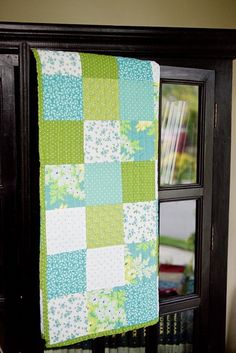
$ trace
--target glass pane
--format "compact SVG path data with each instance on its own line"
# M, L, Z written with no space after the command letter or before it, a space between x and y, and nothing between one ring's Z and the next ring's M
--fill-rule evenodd
M52 349L44 350L44 353L92 353L92 340L88 340L75 345L72 345L64 348L56 349Z
M186 200L188 201L166 202L160 204L160 253L159 251L160 268L159 273L160 279L159 283L160 297L163 298L171 296L189 294L194 292L194 274L195 252L196 213L196 200Z
M139 330L134 330L126 333L105 337L105 353L145 353L145 342L146 330L144 329L137 329Z
M194 310L189 310L181 312L161 316L158 326L158 346L157 353L171 352L186 353L193 353L193 332Z
M198 86L191 85L163 83L162 86L162 98L161 121L161 168L160 179L161 185L188 184L197 182L197 150L198 128L198 112L199 90Z

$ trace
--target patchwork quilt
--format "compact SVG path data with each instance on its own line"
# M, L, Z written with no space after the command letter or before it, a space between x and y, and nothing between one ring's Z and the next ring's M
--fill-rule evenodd
M119 57L73 52L51 51L34 49L34 55L37 63L39 106L40 197L41 236L40 263L41 313L42 330L48 348L71 344L91 338L123 332L154 324L158 321L158 213L157 190L157 169L159 78L159 66L156 62Z

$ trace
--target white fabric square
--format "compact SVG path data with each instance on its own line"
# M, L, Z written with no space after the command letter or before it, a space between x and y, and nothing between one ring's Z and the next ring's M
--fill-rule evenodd
M120 129L120 125L119 121L84 121L84 133L85 161L86 163L103 162L107 162L120 161Z
M55 344L59 342L64 342L71 339L88 334L87 309L86 302L86 298L84 294L77 294L79 293L49 300L48 307L49 333L50 331L50 343Z
M87 291L112 288L112 287L121 286L125 285L125 280L124 257L124 247L122 244L121 246L103 247L104 248L88 249L87 252Z
M130 203L123 204L124 216L125 243L137 243L151 240L155 240L157 236L157 228L158 214L157 201L152 201L148 202Z
M50 255L64 252L68 252L86 248L86 215L84 207L79 207L77 208L66 208L50 210L46 211L46 227L47 249L47 254Z
M49 75L67 75L79 77L82 75L82 70L81 61L79 53L67 52L59 51L41 50L37 50L40 57L42 68L42 73Z
M160 67L156 62L152 61L151 62L152 71L153 77L153 81L158 83L159 85L160 79Z

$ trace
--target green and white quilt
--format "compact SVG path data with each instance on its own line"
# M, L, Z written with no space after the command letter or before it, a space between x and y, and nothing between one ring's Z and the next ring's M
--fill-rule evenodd
M158 213L157 190L157 169L159 78L159 66L156 62L119 57L72 52L52 51L35 49L34 54L37 63L39 103L40 198L41 228L40 273L42 328L47 347L63 346L91 338L123 332L154 324L158 321Z

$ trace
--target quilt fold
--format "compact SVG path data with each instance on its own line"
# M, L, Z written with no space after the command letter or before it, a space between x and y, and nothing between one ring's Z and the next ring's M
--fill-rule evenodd
M159 315L158 284L158 200L157 185L158 136L159 66L156 62L127 58L93 54L33 49L37 65L39 113L40 194L41 243L40 251L41 325L47 347L57 347L72 344L91 338L124 332L157 323Z

